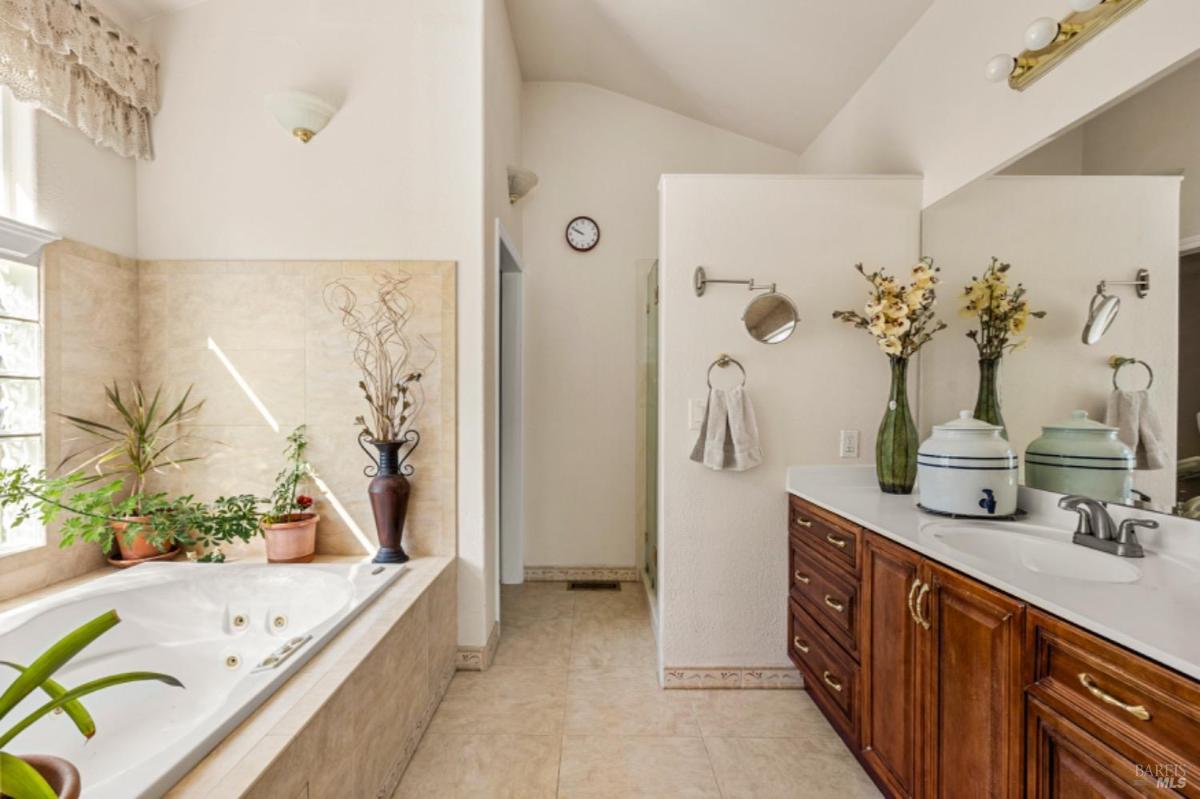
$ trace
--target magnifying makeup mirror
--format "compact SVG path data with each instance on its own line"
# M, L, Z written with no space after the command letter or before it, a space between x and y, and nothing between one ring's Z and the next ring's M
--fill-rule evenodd
M776 344L787 340L793 333L799 320L797 308L787 296L776 292L769 292L754 298L747 306L742 315L742 319L750 336L758 342L768 344Z

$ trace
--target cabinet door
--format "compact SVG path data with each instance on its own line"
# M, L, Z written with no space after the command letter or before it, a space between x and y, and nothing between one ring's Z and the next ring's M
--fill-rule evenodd
M1027 785L1028 799L1087 799L1139 797L1152 795L1159 789L1164 796L1171 792L1159 788L1150 781L1138 777L1138 766L1122 757L1041 702L1031 698L1029 702Z
M893 796L917 797L921 763L917 739L919 718L917 663L918 634L923 634L910 609L919 585L920 556L873 534L868 536L863 552L863 598L866 624L862 637L863 685L862 718L862 754L874 772L889 785Z
M924 759L922 795L931 797L1018 798L1022 794L1023 692L1022 639L1025 606L1015 600L932 562L922 561L923 583L916 599L917 613L928 625L919 639L918 672L925 681L920 745Z

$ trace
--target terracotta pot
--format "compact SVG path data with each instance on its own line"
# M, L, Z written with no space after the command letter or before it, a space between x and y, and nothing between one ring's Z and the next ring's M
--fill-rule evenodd
M79 773L75 766L68 761L54 756L44 755L21 755L20 758L34 768L43 778L60 799L79 799L81 792L81 781Z
M123 522L109 522L116 535L116 539L121 558L125 560L141 559L159 555L171 550L173 542L168 541L163 543L161 548L149 542L144 532L140 531L134 535L128 544L125 539L124 532L131 523L146 523L150 517L127 517Z
M267 561L274 563L307 563L313 560L315 553L315 541L316 527L320 518L318 514L313 512L288 515L286 521L273 524L262 524L266 545Z

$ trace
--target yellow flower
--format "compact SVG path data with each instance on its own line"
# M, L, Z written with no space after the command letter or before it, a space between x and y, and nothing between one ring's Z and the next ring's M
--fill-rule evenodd
M878 338L885 335L887 322L885 318L881 314L871 318L867 329L870 333Z
M899 339L894 336L888 336L879 340L879 345L881 350L888 355L897 355L901 353L902 349L902 345Z
M926 292L924 288L915 285L905 294L905 301L908 307L914 310L920 307L925 300L925 296Z
M885 332L890 336L900 336L907 332L911 327L911 322L908 317L904 317L888 324Z
M1027 308L1026 310L1018 311L1009 321L1010 330L1014 333L1019 333L1023 332L1026 326L1029 314Z
M912 273L913 285L920 288L929 288L933 283L935 278L935 274L930 264L926 261L922 261L913 267Z
M864 308L865 314L868 318L872 318L879 314L882 310L884 304L880 301L874 299L868 302Z
M883 314L892 319L907 318L909 311L908 306L903 302L898 299L893 298L888 300L883 308Z

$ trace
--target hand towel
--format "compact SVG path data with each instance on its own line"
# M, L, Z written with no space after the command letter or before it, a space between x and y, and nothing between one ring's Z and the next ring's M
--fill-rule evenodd
M762 455L755 416L749 398L741 387L728 392L715 388L710 390L704 418L699 435L690 457L693 462L701 463L711 469L741 471L754 467L762 462Z
M1170 460L1159 418L1146 390L1134 391L1116 390L1109 396L1106 412L1106 423L1118 429L1118 437L1134 451L1138 470L1152 470L1164 468Z

